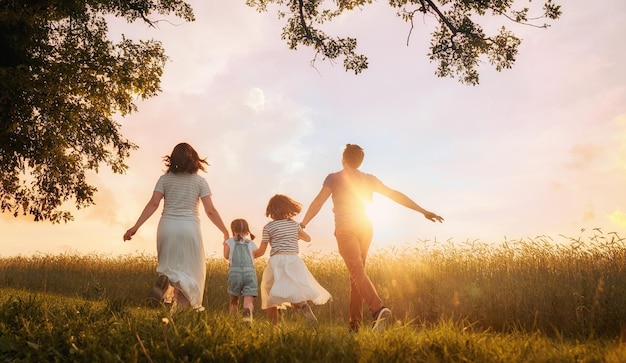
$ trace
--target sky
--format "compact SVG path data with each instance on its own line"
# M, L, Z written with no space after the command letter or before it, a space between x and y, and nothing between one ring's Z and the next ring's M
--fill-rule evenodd
M606 0L592 4L583 0L562 1L562 17L545 30L487 17L479 21L487 27L505 25L523 39L514 68L497 72L487 64L480 66L480 85L470 87L452 79L435 77L436 64L428 62L428 45L435 20L429 17L417 20L407 45L409 27L383 2L344 15L328 28L329 33L358 38L358 50L369 57L369 69L358 75L344 71L342 64L316 59L309 47L291 51L281 37L283 20L277 19L275 6L264 14L246 6L244 0L191 0L197 21L188 24L178 19L159 23L157 28L111 20L111 38L153 39L161 41L169 58L162 79L162 93L148 100L137 100L138 111L119 120L123 135L139 146L127 161L128 172L116 175L104 166L87 177L98 189L93 206L74 212L75 220L66 224L34 223L31 218L0 214L0 257L63 254L115 256L156 254L156 230L161 208L142 227L131 241L123 242L123 233L135 223L165 168L162 160L178 142L189 142L211 165L203 175L210 185L213 200L227 227L234 218L246 218L257 237L269 220L264 214L268 199L276 193L287 194L307 207L318 192L326 175L341 169L341 153L346 143L357 143L366 151L362 169L445 219L444 223L431 223L420 214L375 195L372 210L375 232L372 249L427 247L437 241L462 245L470 240L491 243L547 237L555 240L575 238L599 231L626 237L626 50L622 41L626 30L626 1ZM333 235L332 205L330 199L306 228L313 242L300 244L301 253L334 253L337 247ZM221 232L201 213L202 231L207 258L221 258Z

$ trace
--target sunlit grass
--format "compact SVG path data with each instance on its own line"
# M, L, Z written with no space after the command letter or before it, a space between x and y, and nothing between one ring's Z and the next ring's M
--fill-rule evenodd
M394 314L394 324L388 331L377 335L365 328L356 336L347 332L348 278L343 262L336 254L322 255L308 254L303 257L310 270L334 297L328 304L313 307L320 322L316 332L306 328L295 311L287 310L278 329L268 323L257 299L254 325L251 330L227 314L227 265L223 259L207 259L207 284L204 300L207 312L170 314L166 307L154 309L146 307L144 300L156 277L155 257L138 255L116 257L64 255L41 255L0 259L0 359L23 361L195 361L343 361L366 362L389 361L480 362L625 361L626 355L622 343L622 332L626 317L626 259L624 239L615 234L593 230L578 238L561 237L557 240L547 237L516 241L505 241L496 246L477 241L465 243L421 243L419 247L389 249L369 256L367 271ZM263 259L256 262L259 279L267 261ZM372 320L366 311L366 325Z

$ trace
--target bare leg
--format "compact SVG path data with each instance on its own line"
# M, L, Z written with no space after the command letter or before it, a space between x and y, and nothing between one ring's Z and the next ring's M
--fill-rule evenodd
M254 308L254 296L244 296L243 299L243 308L248 308L251 314L253 312Z
M316 325L318 321L311 308L308 304L306 300L302 302L296 303L292 303L293 306L301 311L308 325Z
M175 288L175 298L177 302L178 308L184 309L185 308L189 308L191 305L187 298L186 297L179 288Z
M268 318L273 325L277 325L278 323L278 311L277 307L270 307L272 308L268 308L267 311Z
M238 296L230 295L229 296L229 311L232 316L236 316L238 312L239 298Z

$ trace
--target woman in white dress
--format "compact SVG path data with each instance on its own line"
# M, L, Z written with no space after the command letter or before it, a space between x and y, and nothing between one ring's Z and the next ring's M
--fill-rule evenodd
M198 208L201 201L207 216L224 235L224 240L229 239L229 233L212 201L209 187L205 178L197 174L198 170L205 171L206 159L200 159L197 152L187 142L176 145L170 156L163 157L168 170L157 182L152 196L144 208L135 225L125 232L124 240L130 240L144 222L158 209L161 199L164 199L164 206L157 230L157 250L158 262L157 271L159 275L154 291L159 292L156 297L162 301L175 303L176 308L185 308L190 307L198 311L204 310L202 304L206 275L206 265L204 248L201 234Z

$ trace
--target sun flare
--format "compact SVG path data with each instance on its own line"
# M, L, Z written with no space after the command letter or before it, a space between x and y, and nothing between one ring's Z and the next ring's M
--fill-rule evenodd
M375 227L375 232L386 232L393 231L397 226L397 221L399 210L402 207L385 198L378 198L375 196L372 202L368 203L366 207L366 212Z

